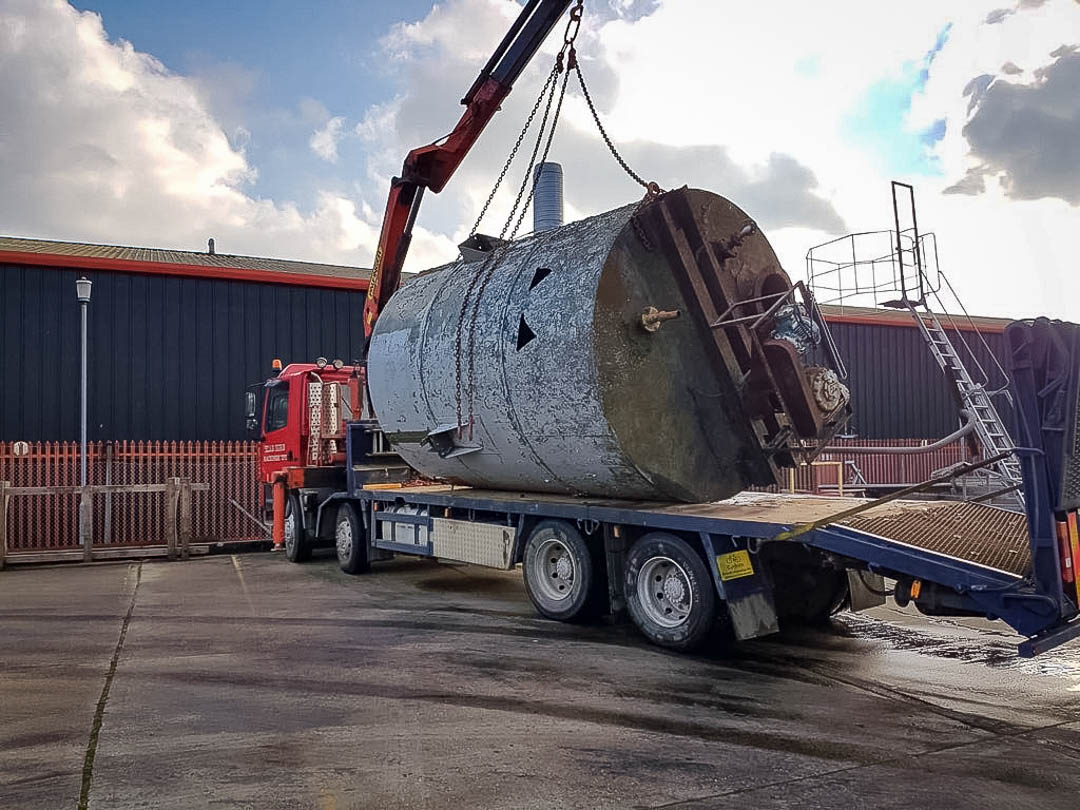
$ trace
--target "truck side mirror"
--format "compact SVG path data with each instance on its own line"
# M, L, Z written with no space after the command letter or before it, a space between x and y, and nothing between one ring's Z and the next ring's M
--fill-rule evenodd
M256 415L256 398L255 393L251 391L246 391L246 404L245 415L248 422L248 430L252 429L252 423L255 419Z

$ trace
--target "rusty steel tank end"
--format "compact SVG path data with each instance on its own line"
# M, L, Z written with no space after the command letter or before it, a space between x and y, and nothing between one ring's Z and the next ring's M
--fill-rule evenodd
M368 354L370 398L387 436L404 459L425 475L485 488L559 492L643 500L709 501L781 480L780 468L811 458L846 418L848 396L825 324L802 283L793 286L766 239L749 216L725 198L706 191L684 188L510 243L478 239L462 260L421 274L396 292L377 323Z

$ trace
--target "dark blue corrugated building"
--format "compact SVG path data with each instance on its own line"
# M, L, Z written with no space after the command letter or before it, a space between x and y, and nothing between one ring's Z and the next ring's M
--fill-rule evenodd
M83 274L95 282L89 312L90 358L90 440L244 439L243 388L268 376L270 360L309 361L320 355L350 361L363 346L362 311L368 271L360 268L225 255L0 238L0 367L5 372L0 390L0 441L78 439L78 310L74 281ZM847 365L854 412L849 432L867 439L935 439L956 429L959 411L952 390L909 316L902 312L836 307L826 309L838 347ZM1004 383L978 334L999 354L1005 321L976 318L980 331L964 333L995 387Z
M825 306L825 315L849 374L847 383L851 391L853 416L849 424L849 432L867 439L936 439L954 431L959 425L959 407L955 389L938 366L913 319L907 311ZM1005 361L1003 332L1008 320L991 318L956 319L954 330L949 319L942 317L942 323L973 379L980 382L985 371L985 387L991 391L1004 388L1006 380L1001 368ZM1007 425L1011 425L1012 415L1006 402L998 398L994 401Z
M350 361L364 345L361 315L368 277L366 269L241 256L0 238L0 367L4 371L0 392L0 441L76 440L79 433L79 313L74 281L83 274L94 282L89 310L89 436L90 440L149 439L244 439L243 388L267 377L271 359L309 361L320 355Z

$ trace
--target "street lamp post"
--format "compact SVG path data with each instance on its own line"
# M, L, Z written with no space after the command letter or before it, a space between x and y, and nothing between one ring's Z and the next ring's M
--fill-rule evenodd
M80 386L80 486L84 489L87 485L87 324L88 306L91 296L92 281L81 276L76 282L76 291L81 313L81 363ZM85 489L80 496L80 523L79 532L81 545L87 545L89 527L83 525L85 511L81 504L86 500Z

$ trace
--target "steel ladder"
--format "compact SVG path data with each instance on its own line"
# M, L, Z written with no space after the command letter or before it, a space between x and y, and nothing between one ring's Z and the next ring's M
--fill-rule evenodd
M956 387L963 407L973 416L975 432L985 459L1014 450L1015 446L990 396L983 385L974 381L936 314L923 301L921 309L908 299L904 301L939 366ZM1022 475L1019 459L1012 454L988 468L996 477L1001 488L1018 487L1007 494L1009 500L1023 508Z

